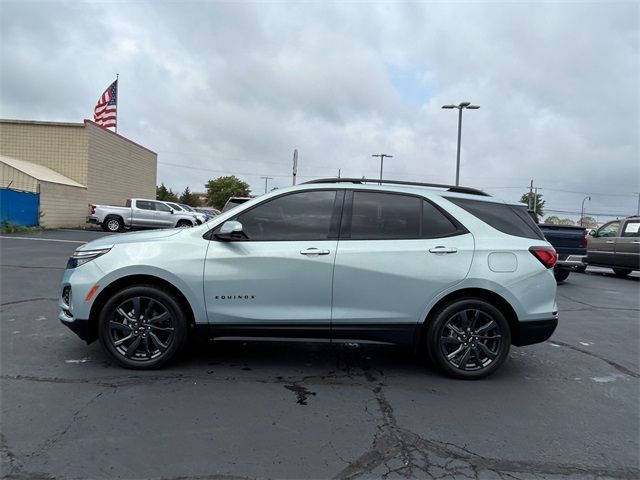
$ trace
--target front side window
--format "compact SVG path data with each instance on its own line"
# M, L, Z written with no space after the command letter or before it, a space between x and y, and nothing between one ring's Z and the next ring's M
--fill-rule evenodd
M243 225L243 231L249 241L271 241L324 240L328 239L336 194L336 190L323 190L319 191L301 192L279 197L261 204L238 216L237 220Z
M616 237L618 233L620 222L618 221L614 221L606 224L597 231L597 237Z
M158 202L154 202L156 211L167 212L171 212L171 208L163 203Z
M419 197L384 193L355 191L353 195L353 201L351 225L351 239L400 239L419 238L422 219L422 201Z
M178 205L174 203L167 203L167 205L171 208L176 211L183 211L184 209Z

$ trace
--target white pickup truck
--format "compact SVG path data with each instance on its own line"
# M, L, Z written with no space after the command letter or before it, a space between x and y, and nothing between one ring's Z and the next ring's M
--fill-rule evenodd
M106 205L89 205L89 214L86 219L87 223L101 225L105 231L116 232L126 228L159 228L190 227L195 225L196 221L193 215L175 211L161 201L134 198L127 200L125 207Z

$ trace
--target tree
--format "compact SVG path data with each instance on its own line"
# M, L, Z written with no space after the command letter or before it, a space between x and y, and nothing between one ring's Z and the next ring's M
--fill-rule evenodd
M207 203L208 205L218 209L222 209L229 198L235 196L242 197L246 197L250 196L250 188L248 184L234 176L225 176L209 180L206 185L207 191Z
M559 224L560 220L560 219L558 216L552 215L550 216L549 216L545 219L544 223L549 224Z
M182 194L179 199L180 203L188 205L193 207L198 206L198 197L190 191L189 187L187 186Z
M578 225L580 225L586 228L594 228L597 226L597 222L593 217L589 216L585 216L578 220Z
M561 225L569 225L574 226L575 224L574 220L573 220L569 218L562 218L564 219L560 219L558 223Z
M532 209L537 213L540 217L544 215L544 207L546 202L542 198L542 194L538 194L537 196L535 209L530 207ZM535 193L526 192L521 196L520 202L528 205L529 206L533 206L533 198L536 196Z
M170 189L167 189L163 182L161 185L156 187L156 199L162 201L178 202L179 200L178 196Z

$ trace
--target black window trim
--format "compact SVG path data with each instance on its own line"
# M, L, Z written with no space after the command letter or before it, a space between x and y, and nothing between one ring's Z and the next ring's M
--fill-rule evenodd
M425 240L447 238L466 234L470 232L458 220L437 204L424 196L417 194L385 190L381 189L360 189L356 188L347 190L344 207L344 214L342 219L340 240L361 241L391 241L414 240ZM423 220L423 203L420 204L420 222L419 224L420 232L418 237L388 238L351 238L351 229L353 209L353 192L377 193L414 197L431 204L437 210L445 216L457 229L450 234L430 237L422 236Z
M226 221L237 221L238 217L249 212L258 207L275 200L288 196L303 193L308 193L322 191L331 191L335 193L334 202L330 223L329 231L327 238L309 239L300 240L296 239L253 240L246 238L233 239L232 242L285 242L298 241L303 242L312 241L322 241L339 240L340 228L343 213L344 201L344 189L330 188L315 188L317 189L299 190L291 192L287 192L270 198L240 212L224 221L204 234L203 239L222 242L223 241L215 237L215 234Z

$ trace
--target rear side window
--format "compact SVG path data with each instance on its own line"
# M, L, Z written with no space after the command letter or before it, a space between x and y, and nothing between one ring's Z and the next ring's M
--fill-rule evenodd
M372 192L362 192L356 191L353 195L351 234L351 239L404 239L420 237L421 211L422 200L418 197Z
M136 202L136 206L138 209L151 210L155 210L154 206L149 201L145 201L137 200Z
M460 233L461 228L458 227L437 208L428 201L423 201L422 212L422 229L421 236L424 238L438 238L450 236Z
M526 206L520 207L500 203L486 202L468 199L446 197L446 199L465 210L492 227L504 233L520 237L544 240L545 238L541 231L528 214Z
M640 220L635 220L633 221L628 221L626 224L622 233L622 237L640 237Z

